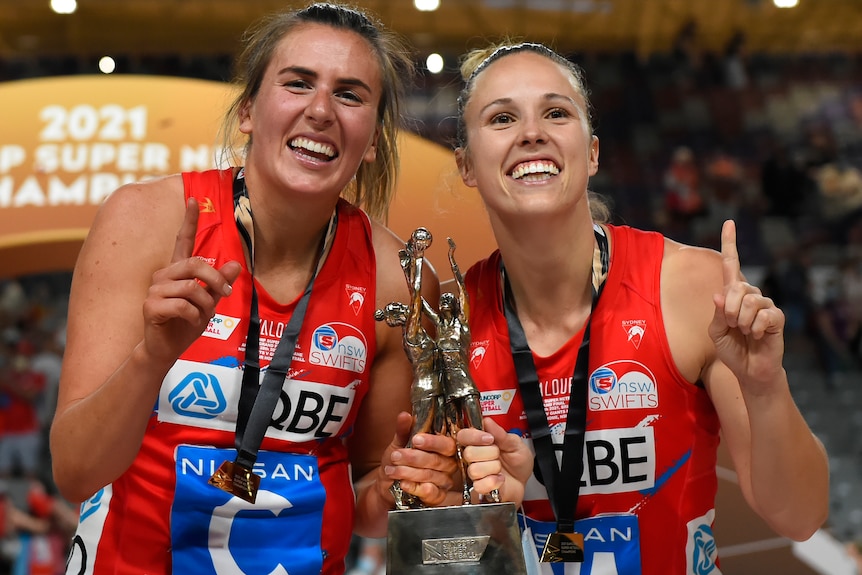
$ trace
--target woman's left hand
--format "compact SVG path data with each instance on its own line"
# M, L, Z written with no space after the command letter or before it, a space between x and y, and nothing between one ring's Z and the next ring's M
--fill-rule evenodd
M735 375L743 387L756 391L752 386L762 385L767 386L778 379L781 372L784 349L783 329L785 324L785 316L770 298L764 296L759 288L748 283L742 273L736 243L736 229L734 221L728 220L723 225L721 237L721 251L724 285L723 293L714 295L715 313L709 329L709 334L715 345L718 357Z
M520 436L507 432L490 418L483 418L483 430L468 428L458 431L457 439L462 448L463 458L468 465L467 472L473 483L473 490L481 494L487 494L497 489L503 501L510 501L520 505L524 495L525 485L532 473L534 456Z

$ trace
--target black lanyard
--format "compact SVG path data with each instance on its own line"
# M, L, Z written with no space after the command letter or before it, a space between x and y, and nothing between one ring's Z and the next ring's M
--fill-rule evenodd
M609 252L608 241L603 229L596 225L594 228L597 248L593 260L591 313L586 322L583 339L579 348L573 374L564 439L561 465L557 465L551 433L541 394L536 367L522 326L513 307L511 289L503 268L504 288L504 311L508 326L511 350L524 406L540 471L557 521L557 531L565 533L573 533L580 483L583 472L583 458L586 422L587 390L591 317L603 288L609 267Z
M253 229L249 199L244 177L244 170L240 169L235 176L233 185L235 216L238 229L249 251L252 290L251 297L249 326L247 334L243 376L236 425L235 444L237 451L236 463L249 470L253 467L288 373L298 337L308 305L314 282L322 264L323 254L334 233L336 218L331 219L315 270L294 310L275 351L261 383L259 379L260 368L259 353L260 322L257 296L254 280L254 264Z

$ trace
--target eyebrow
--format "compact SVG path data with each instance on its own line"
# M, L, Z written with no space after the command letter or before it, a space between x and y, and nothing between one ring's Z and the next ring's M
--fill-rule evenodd
M318 78L319 74L315 71L301 66L286 66L278 71L277 76L290 72L303 76L314 78ZM348 77L346 78L338 78L338 84L343 85L361 87L369 92L373 92L369 85L357 78Z
M579 104L572 98L565 95L551 92L553 93L547 93L543 95L543 100L548 101L563 100L577 106ZM504 105L512 103L513 99L508 97L507 97L494 100L486 105L479 111L481 113L490 108L499 105Z

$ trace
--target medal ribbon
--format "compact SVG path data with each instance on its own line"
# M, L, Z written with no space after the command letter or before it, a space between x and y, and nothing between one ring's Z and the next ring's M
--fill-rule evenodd
M298 337L308 305L314 282L324 262L324 255L328 250L334 238L337 221L336 211L332 215L317 261L315 270L294 310L275 351L261 383L259 379L260 368L259 351L260 322L256 289L254 279L254 258L253 225L250 203L244 177L244 169L239 169L234 179L233 187L236 224L249 252L252 287L249 328L247 333L243 375L238 410L235 439L237 454L235 463L248 470L252 470L288 373Z
M588 369L590 336L590 319L604 286L609 267L609 251L608 240L603 229L594 224L596 243L592 265L592 292L591 313L586 322L583 339L579 348L574 369L566 423L561 464L557 465L550 429L541 394L537 371L525 334L514 307L510 284L503 268L504 290L504 310L509 332L510 344L521 394L540 470L557 523L557 530L562 533L573 533L580 483L583 472L583 456L586 422Z

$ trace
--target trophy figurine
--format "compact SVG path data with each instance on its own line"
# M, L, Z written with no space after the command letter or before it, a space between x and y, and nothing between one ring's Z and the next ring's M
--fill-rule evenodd
M404 350L413 367L414 375L411 390L413 421L411 436L421 432L455 436L460 429L467 427L483 428L479 393L470 375L468 359L470 341L469 304L462 274L454 258L455 244L450 237L448 259L458 287L458 294L444 293L440 296L439 311L435 311L420 294L425 251L431 246L432 235L422 227L415 230L399 254L411 296L409 304L394 301L375 313L376 319L392 327L402 326ZM463 486L462 505L428 508L416 497L401 490L399 482L395 481L391 489L396 502L396 510L389 513L389 525L387 545L387 574L468 574L520 575L526 573L514 503L501 503L496 489L474 506L471 496L472 483L467 474L460 447L456 441L458 461L462 468ZM432 337L423 327L423 318L431 319L436 327L436 337Z

